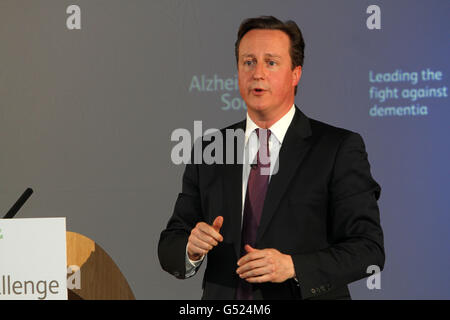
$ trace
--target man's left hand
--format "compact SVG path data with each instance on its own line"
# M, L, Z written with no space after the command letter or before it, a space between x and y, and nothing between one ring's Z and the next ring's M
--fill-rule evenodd
M241 278L251 283L275 282L280 283L288 279L295 277L295 271L292 259L290 255L283 254L275 249L261 249L261 250L253 248L249 245L245 245L246 255L239 259L237 273Z

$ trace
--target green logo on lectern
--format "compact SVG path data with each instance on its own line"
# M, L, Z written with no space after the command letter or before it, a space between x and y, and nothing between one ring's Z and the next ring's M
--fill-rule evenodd
M0 240L3 239L2 229L0 229Z

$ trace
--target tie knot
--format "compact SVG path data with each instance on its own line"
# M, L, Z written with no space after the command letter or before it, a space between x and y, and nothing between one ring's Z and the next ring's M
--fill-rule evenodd
M268 141L268 138L269 140L271 134L271 130L269 129L265 129L257 128L256 131L257 137L260 138L260 137L262 138L266 137Z
M269 140L271 133L272 132L268 129L264 129L258 128L255 130L259 140L259 146L257 156L257 162L258 166L267 167L271 168L270 167L270 159Z

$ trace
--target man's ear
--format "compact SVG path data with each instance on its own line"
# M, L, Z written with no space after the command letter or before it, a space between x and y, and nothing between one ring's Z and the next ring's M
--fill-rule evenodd
M293 74L292 72L293 79L292 77L293 82L292 83L294 87L297 86L302 74L302 67L300 66L298 66L293 69Z

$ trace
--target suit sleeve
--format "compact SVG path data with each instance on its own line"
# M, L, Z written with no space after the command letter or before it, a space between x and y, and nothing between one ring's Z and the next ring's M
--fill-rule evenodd
M166 229L162 231L158 245L158 255L160 263L163 269L178 278L184 279L186 275L186 247L190 233L197 223L202 220L199 188L198 187L198 169L197 165L191 164L187 164L183 177L182 190L176 201L173 214L168 223Z
M382 229L380 223L379 209L377 203L381 189L377 182L371 176L369 163L363 140L359 134L350 133L343 139L337 152L329 185L329 202L327 227L330 246L320 251L292 256L297 277L299 278L301 294L303 298L313 297L343 286L368 276L366 272L369 266L377 265L382 271L385 259Z

